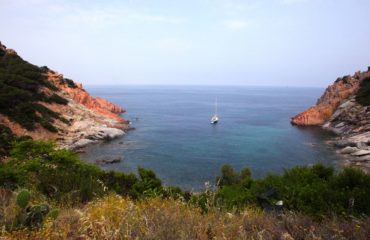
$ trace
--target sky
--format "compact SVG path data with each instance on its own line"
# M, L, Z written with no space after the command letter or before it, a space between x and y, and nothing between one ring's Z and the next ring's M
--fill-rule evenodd
M40 66L47 66L78 82L88 85L240 85L267 86L298 86L325 87L340 76L351 74L358 70L366 70L370 63L370 0L187 0L181 1L167 0L85 1L69 0L0 0L0 41L9 48L15 49L25 60Z

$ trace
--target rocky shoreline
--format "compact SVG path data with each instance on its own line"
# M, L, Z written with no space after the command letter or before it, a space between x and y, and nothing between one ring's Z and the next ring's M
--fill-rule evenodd
M369 173L370 171L370 106L366 106L362 105L356 101L356 96L363 81L370 81L370 66L368 71L362 72L358 71L352 76L347 76L337 79L334 84L329 86L319 100L316 105L297 115L291 119L291 124L301 126L318 125L337 134L339 136L327 143L335 147L338 153L345 157L344 165L349 166L355 166Z
M36 87L32 93L23 93L26 94L41 94L47 98L53 97L60 101L50 101L44 100L30 103L28 104L40 105L46 108L49 114L55 117L47 120L52 126L55 131L48 129L41 125L33 119L34 126L32 130L26 128L6 114L0 114L0 124L10 129L12 133L18 136L28 136L35 140L53 140L57 142L60 147L77 151L91 144L116 138L124 135L126 131L130 129L129 122L121 117L121 114L125 112L121 107L104 99L97 97L93 97L79 84L70 79L66 78L61 74L46 67L38 67L27 62L20 58L14 50L8 48L0 43L0 50L2 59L16 59L18 65L26 65L32 68L34 72L32 76L34 75L38 77L37 81L44 83ZM27 88L27 81L20 77L16 80L19 81L19 86ZM39 112L36 113L40 121L44 116Z

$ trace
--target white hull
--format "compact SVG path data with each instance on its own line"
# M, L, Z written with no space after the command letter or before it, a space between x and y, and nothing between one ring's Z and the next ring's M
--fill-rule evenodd
M217 116L213 116L211 119L211 124L216 124L218 121L219 120Z

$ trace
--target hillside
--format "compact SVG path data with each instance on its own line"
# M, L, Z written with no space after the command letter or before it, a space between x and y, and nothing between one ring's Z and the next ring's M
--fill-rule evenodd
M370 171L370 98L370 66L367 72L357 72L352 76L345 76L336 80L333 84L328 87L324 93L318 100L315 106L313 106L292 118L292 124L302 126L321 126L336 133L339 137L331 143L338 148L338 152L347 156L347 165L354 165L359 167L366 171Z
M6 48L0 41L0 131L3 138L10 138L10 132L16 136L28 136L36 140L56 140L61 146L71 148L78 148L90 143L103 139L112 138L124 134L124 131L127 127L127 121L120 117L119 114L125 112L122 108L101 98L95 98L91 96L85 91L81 85L46 67L39 67L24 61L14 50ZM4 151L4 146L0 146Z

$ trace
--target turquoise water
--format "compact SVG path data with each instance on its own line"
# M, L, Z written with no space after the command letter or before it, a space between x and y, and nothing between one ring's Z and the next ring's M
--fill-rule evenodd
M189 189L197 190L203 187L206 181L214 182L222 165L227 163L238 169L248 166L252 169L253 176L257 178L265 175L270 172L281 173L284 169L299 165L306 166L317 162L336 165L339 157L323 142L331 138L331 134L317 127L301 128L290 125L290 117L312 105L322 93L324 89L314 88L233 87L205 87L200 86L186 87L121 86L119 87L88 87L87 89L92 95L103 97L123 107L128 111L123 116L127 119L132 121L132 125L136 129L127 133L123 138L89 147L82 157L85 161L93 162L98 158L105 156L124 156L124 160L120 163L104 166L105 169L112 169L128 172L135 171L140 166L154 170L162 180L165 185L174 185ZM217 125L210 125L210 119L214 110L214 103L216 96L218 100L218 110L220 121Z

